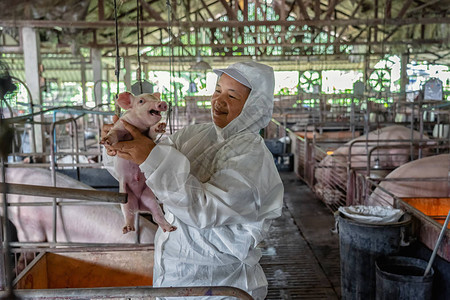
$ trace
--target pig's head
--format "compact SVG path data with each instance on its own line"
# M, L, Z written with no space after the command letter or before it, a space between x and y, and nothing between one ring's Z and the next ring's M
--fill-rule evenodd
M161 117L161 112L167 110L167 106L166 102L160 100L160 93L147 94L148 93L135 96L127 91L123 93L119 94L117 101L120 107L127 110L128 120L130 123L137 127L144 128L150 127L160 121Z

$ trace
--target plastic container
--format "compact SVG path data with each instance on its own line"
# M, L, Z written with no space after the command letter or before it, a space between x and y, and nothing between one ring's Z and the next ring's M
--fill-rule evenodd
M424 277L424 273L427 266L427 262L423 260L415 258L399 256L392 256L379 258L376 262L376 300L404 299L425 300L432 299L432 289L434 270L431 268L430 272Z
M400 249L403 239L411 223L411 215L404 214L399 221L382 224L375 224L367 223L350 219L339 213L337 218L338 220L340 251L341 269L341 287L342 299L375 299L376 290L375 269L375 262L377 258L397 253Z

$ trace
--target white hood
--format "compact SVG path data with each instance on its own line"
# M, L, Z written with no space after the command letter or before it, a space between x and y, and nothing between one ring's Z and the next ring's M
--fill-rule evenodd
M247 99L243 109L239 116L229 123L228 125L217 132L222 134L222 137L226 139L236 133L246 130L257 134L261 129L266 127L272 118L274 94L274 84L275 86L273 69L266 65L250 61L251 62L241 62L230 65L229 68L233 68L238 70L240 74L248 80L252 87L251 91Z

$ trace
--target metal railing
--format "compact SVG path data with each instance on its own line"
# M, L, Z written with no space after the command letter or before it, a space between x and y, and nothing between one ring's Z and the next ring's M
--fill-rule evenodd
M22 299L54 299L60 298L79 299L124 298L140 298L171 297L218 296L225 296L234 297L238 299L250 300L254 299L249 294L239 288L227 286L207 286L173 287L148 287L120 287L98 288L80 288L50 289L16 290L12 294ZM2 293L0 293L0 297L3 297Z

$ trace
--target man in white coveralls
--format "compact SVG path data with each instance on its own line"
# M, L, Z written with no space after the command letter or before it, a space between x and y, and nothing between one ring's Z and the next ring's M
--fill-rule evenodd
M262 253L257 246L263 239L271 220L281 215L284 189L272 156L258 132L267 126L272 117L274 85L274 73L271 67L255 62L239 62L231 65L227 68L213 70L219 77L211 102L213 123L187 126L157 144L127 123L123 123L133 136L133 141L120 142L113 146L108 146L108 153L133 161L139 165L146 178L146 182L163 205L166 219L178 229L172 232L164 232L159 228L155 238L154 287L189 286L233 286L245 290L256 299L264 299L267 294L267 281L259 262ZM105 163L111 162L112 157L106 156ZM209 299L223 299L219 297L205 297Z

